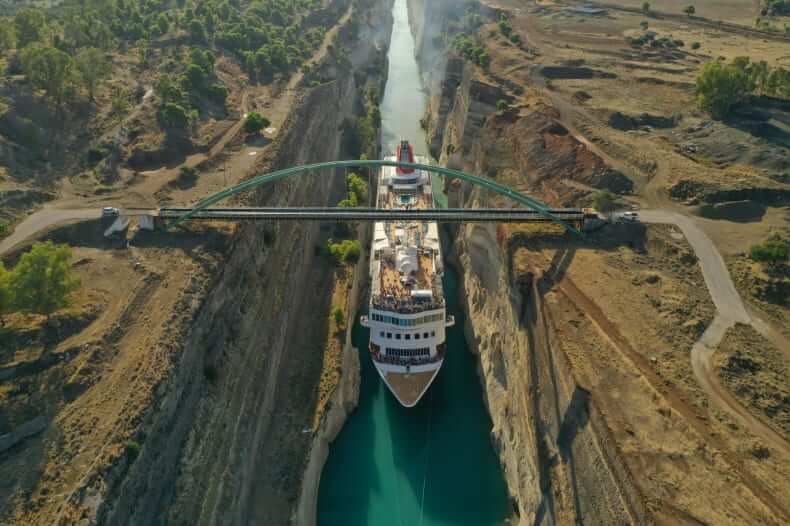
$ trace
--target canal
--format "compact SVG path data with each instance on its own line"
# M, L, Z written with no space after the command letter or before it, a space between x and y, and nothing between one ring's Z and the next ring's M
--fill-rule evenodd
M466 526L502 525L508 512L507 493L500 466L490 441L491 422L485 409L474 356L467 350L463 334L464 316L459 306L458 276L449 268L443 279L448 313L455 316L456 325L447 332L447 356L437 378L417 407L410 409L402 408L390 394L373 367L367 352L369 331L357 322L353 329L353 345L360 351L361 381L359 405L333 444L321 478L318 506L318 525L323 526ZM389 77L382 104L382 142L387 153L400 138L407 138L414 144L416 153L426 153L425 138L419 122L427 105L414 54L414 42L408 23L406 0L395 0L393 33L389 53Z

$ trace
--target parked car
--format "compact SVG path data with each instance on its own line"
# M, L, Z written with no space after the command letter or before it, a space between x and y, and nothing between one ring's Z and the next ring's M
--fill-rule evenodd
M102 210L102 217L116 217L120 215L120 211L118 208L112 207L104 207Z
M639 218L638 213L634 212L624 212L621 216L622 220L628 222L638 222Z

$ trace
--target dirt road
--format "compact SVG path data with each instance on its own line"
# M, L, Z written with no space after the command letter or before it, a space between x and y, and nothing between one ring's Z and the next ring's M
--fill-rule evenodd
M757 418L722 386L712 364L712 356L728 329L737 323L749 324L770 340L775 336L766 323L749 315L745 306L736 289L720 253L708 236L695 224L692 218L675 212L659 210L645 210L640 212L641 220L647 223L673 224L681 230L697 256L706 285L717 310L716 317L694 345L691 352L692 368L697 381L715 403L735 416L753 431L785 454L790 454L790 443L780 434Z
M43 231L51 227L73 221L98 219L102 216L100 208L84 209L57 209L46 207L29 216L18 225L17 225L12 234L0 242L0 256L9 251L15 246L38 233Z

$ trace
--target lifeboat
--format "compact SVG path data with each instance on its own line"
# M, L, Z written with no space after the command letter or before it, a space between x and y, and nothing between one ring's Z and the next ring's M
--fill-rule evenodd
M398 148L398 153L397 158L399 162L415 163L414 158L413 150L411 146L408 141L404 140L400 144ZM404 175L411 174L415 171L413 168L409 168L397 167L397 175Z

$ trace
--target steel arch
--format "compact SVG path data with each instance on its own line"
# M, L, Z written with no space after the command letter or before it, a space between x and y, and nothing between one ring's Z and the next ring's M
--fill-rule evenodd
M282 179L307 172L328 168L393 167L411 168L438 174L448 177L462 180L492 191L528 207L573 233L583 237L582 232L551 213L545 204L495 181L452 169L425 164L383 160L347 160L343 161L333 161L297 166L254 177L236 185L216 193L200 201L188 212L170 222L167 226L168 230L191 218L195 213L220 201L247 190Z

